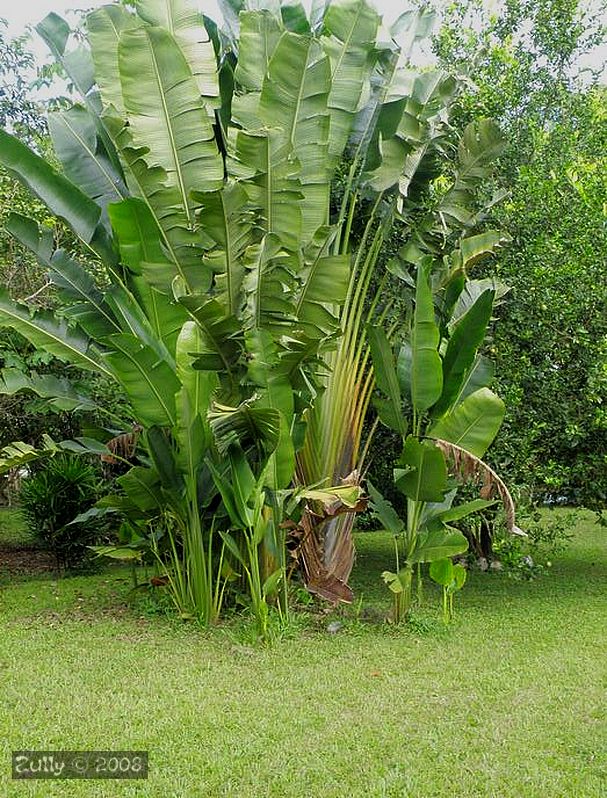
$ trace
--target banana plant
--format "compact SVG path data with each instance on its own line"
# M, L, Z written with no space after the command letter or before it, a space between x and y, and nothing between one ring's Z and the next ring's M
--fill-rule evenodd
M385 42L378 14L366 0L336 0L306 16L300 7L261 0L228 5L223 26L203 17L190 0L138 0L133 11L116 2L87 15L87 41L75 45L68 24L52 13L37 28L80 95L80 102L50 115L49 128L60 169L56 169L9 133L0 130L0 163L73 230L89 256L86 261L55 247L51 230L13 214L7 228L48 269L58 300L57 312L33 311L0 292L0 321L67 364L113 379L132 407L133 418L142 428L139 460L127 486L176 533L186 566L182 593L205 624L214 621L215 566L211 563L209 537L220 496L209 463L223 467L230 446L240 445L257 480L263 474L268 491L286 490L291 483L333 485L360 478L362 425L373 387L365 328L365 301L385 237L394 221L409 231L412 245L399 260L430 256L440 265L445 241L464 236L478 223L476 194L502 141L492 122L475 123L459 138L448 124L448 111L457 94L457 81L437 70L411 71L410 45L429 28L427 11L403 16ZM344 597L353 560L350 513L317 524L313 501L307 519L310 531L304 574L315 571L317 590L333 583ZM438 176L437 163L455 156L454 179L425 216L416 199ZM341 176L343 162L349 164L342 196L332 207L332 187ZM357 214L363 214L363 235L353 233Z
M418 586L421 591L421 563L434 563L465 552L468 546L465 536L450 524L494 504L495 494L503 500L510 531L516 531L513 504L504 483L480 460L497 434L504 416L504 403L488 388L493 372L484 356L479 354L491 317L497 290L483 281L463 280L455 270L438 298L433 295L430 279L431 260L427 258L417 268L414 312L409 331L396 357L386 333L380 327L369 327L368 332L377 383L376 407L380 420L403 437L403 450L394 470L395 487L406 497L406 521L402 520L388 501L370 484L369 489L373 509L382 526L395 536L396 572L385 572L383 578L395 597L394 617L397 622L405 618L411 607L413 568L418 567ZM480 498L454 506L458 481L480 473L484 480Z
M443 588L443 620L446 626L453 619L454 615L453 602L453 598L455 593L463 588L465 584L467 576L467 572L464 566L459 563L454 564L450 559L447 558L430 563L429 574L432 580Z

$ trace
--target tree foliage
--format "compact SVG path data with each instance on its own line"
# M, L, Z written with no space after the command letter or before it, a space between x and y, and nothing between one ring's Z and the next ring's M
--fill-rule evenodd
M604 66L595 47L605 40L605 3L587 5L576 0L510 0L499 17L486 16L480 3L465 0L450 6L435 45L443 63L466 73L473 84L459 108L461 124L480 111L500 120L510 144L500 158L500 170L512 188L509 201L495 208L494 217L499 226L510 233L514 242L497 264L497 275L512 289L501 307L490 354L496 359L497 383L507 407L504 427L491 456L509 478L532 489L537 498L560 498L592 506L604 504L607 493L606 358L607 336L607 235L606 212L607 181L605 89L596 79ZM594 51L595 73L580 64L591 64Z

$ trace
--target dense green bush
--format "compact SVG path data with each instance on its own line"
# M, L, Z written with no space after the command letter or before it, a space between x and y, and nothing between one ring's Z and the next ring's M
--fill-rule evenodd
M98 541L100 530L99 524L89 521L84 524L71 524L75 517L90 508L99 496L100 482L96 468L77 457L58 455L47 461L35 472L23 480L20 495L22 513L33 536L56 556L58 568L71 568L81 565L88 557L88 546Z
M588 73L579 74L579 59L606 37L600 17L576 0L510 0L499 17L490 16L476 0L458 0L447 7L435 47L444 66L470 76L469 90L459 100L459 123L463 126L480 112L499 121L510 144L499 162L503 181L512 188L508 199L493 209L491 225L510 233L513 242L490 271L512 288L499 310L488 353L496 365L496 389L506 402L506 420L488 458L510 484L526 486L535 500L562 501L592 507L606 506L607 486L607 228L605 198L607 194L607 93ZM384 453L391 445L389 434L381 433L375 440L370 468L371 479L378 484L389 484Z

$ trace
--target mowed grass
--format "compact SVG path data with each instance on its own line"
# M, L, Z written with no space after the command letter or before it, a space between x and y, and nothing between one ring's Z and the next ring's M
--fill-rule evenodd
M1 796L144 796L148 798L265 798L431 798L600 798L607 795L607 544L604 532L589 514L583 515L569 550L536 582L515 582L503 574L473 572L463 593L457 596L458 621L445 631L439 622L438 594L428 590L428 605L414 630L397 630L367 618L366 607L384 608L389 604L379 574L391 564L391 541L381 533L361 533L355 584L363 606L349 610L337 635L326 633L327 618L304 621L280 642L266 649L243 643L238 625L206 634L192 626L141 613L142 604L125 605L130 587L128 573L122 570L55 581L40 579L5 584L0 593ZM94 781L10 782L11 749L149 749L150 773L147 782Z

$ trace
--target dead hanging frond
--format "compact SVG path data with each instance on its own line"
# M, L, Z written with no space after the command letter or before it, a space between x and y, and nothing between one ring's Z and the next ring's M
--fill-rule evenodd
M526 536L525 532L518 527L515 522L515 505L507 486L494 470L479 458L457 445L441 439L433 439L434 442L443 453L450 464L453 475L461 482L470 480L480 484L480 497L486 500L493 498L499 498L504 508L506 524L508 531L519 536Z
M122 462L126 461L130 462L134 458L137 446L143 427L138 424L134 424L131 432L118 435L107 442L106 446L110 453L101 455L101 461L108 465L116 465Z
M325 498L323 489L306 491L311 500L307 502L299 523L289 522L288 547L291 559L291 571L300 568L307 590L334 605L341 602L352 603L353 593L347 583L354 561L354 547L351 533L356 513L366 510L368 499L360 494L360 474L355 470L340 481L340 487L329 489ZM345 527L350 534L342 534ZM352 494L357 497L352 501Z

